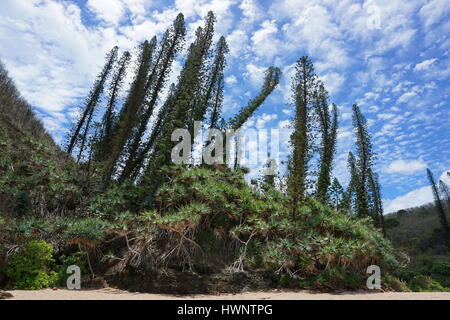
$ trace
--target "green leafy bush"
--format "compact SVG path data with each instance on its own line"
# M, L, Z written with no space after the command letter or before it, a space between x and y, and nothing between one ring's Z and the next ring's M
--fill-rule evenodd
M53 246L45 241L38 241L34 240L19 249L19 251L12 255L6 267L5 272L8 277L12 279L13 288L23 290L36 290L48 287L55 284L57 278L55 273L50 271L49 267L50 263L54 262L53 255Z

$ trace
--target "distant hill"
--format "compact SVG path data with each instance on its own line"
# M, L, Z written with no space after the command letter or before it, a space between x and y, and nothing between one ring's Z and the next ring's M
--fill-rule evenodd
M387 235L396 247L404 249L411 254L428 253L434 253L438 254L445 253L445 247L440 236L440 224L437 212L434 203L430 203L422 206L399 211L386 216L386 221L388 225ZM450 219L449 209L446 216Z

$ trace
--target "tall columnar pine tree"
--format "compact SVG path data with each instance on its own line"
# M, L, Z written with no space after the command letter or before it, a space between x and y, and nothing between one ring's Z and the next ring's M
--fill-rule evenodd
M221 114L223 100L224 78L224 70L226 66L226 56L229 52L228 46L224 37L222 36L217 43L214 52L214 59L211 65L207 77L196 96L191 115L194 121L204 122L208 110L211 114L211 119L209 124L210 128L217 128ZM212 142L208 139L205 146L207 146ZM198 132L194 132L194 136L198 134Z
M267 98L279 84L281 76L281 70L276 67L269 67L265 72L265 77L264 81L263 86L259 95L253 99L249 101L246 107L242 108L233 118L228 121L227 127L236 133L254 113L264 102ZM236 148L235 167L237 167L240 159L239 160L240 148L239 143L236 143ZM229 150L225 151L229 153Z
M85 101L85 105L77 122L72 129L68 137L68 142L66 150L71 155L78 142L80 145L80 153L82 153L85 145L88 132L89 132L94 113L97 107L104 89L105 84L117 58L118 52L118 48L116 45L106 57L106 63L103 69L99 75L94 85Z
M337 210L342 209L343 205L344 197L344 190L341 184L337 178L335 177L328 191L329 195L330 204Z
M371 197L371 205L373 213L373 217L378 223L381 229L384 236L386 237L386 232L383 213L383 207L381 193L381 187L380 187L378 175L371 170L373 169L369 169L369 184L368 184Z
M229 52L228 46L224 37L222 35L217 44L214 53L214 59L205 83L201 88L197 99L197 103L194 104L192 115L194 121L203 121L208 110L211 112L211 120L210 127L216 127L218 123L220 115L223 100L224 78L224 70L226 66L226 56Z
M296 66L296 73L293 80L292 90L293 92L293 99L295 106L295 114L293 122L293 132L291 136L290 143L293 151L288 161L288 193L292 200L292 208L294 213L305 197L307 186L308 165L312 155L311 145L312 141L311 135L312 131L312 115L311 113L314 95L317 89L317 79L312 62L308 57L304 56L297 61Z
M214 84L212 88L212 98L210 104L211 108L210 115L211 113L210 119L209 128L220 128L220 123L223 100L224 80L224 76L223 71L226 66L226 62L225 55L229 53L229 49L224 37L221 37L217 45L216 52L215 66L217 77L211 76L211 79L215 80L210 82Z
M318 121L320 131L321 139L319 151L320 153L319 172L316 193L318 198L324 202L327 200L327 192L331 182L331 176L333 160L336 150L336 144L338 125L338 113L336 105L334 103L330 112L328 100L328 93L321 82L319 84L318 89L315 95L313 105Z
M427 175L432 189L433 197L434 195L436 209L439 216L440 221L443 233L446 235L447 239L447 243L450 247L450 227L447 220L445 212L443 203L440 196L438 188L436 184L432 173L430 169L428 167L427 170Z
M134 162L133 169L131 173L131 178L136 179L142 167L143 167L146 156L152 151L154 146L157 139L160 135L162 130L167 124L170 119L169 115L170 115L174 106L174 103L176 87L175 84L172 84L169 90L168 96L165 102L162 106L158 113L157 117L154 123L149 136L142 149L139 153ZM122 181L125 179L121 177Z
M147 95L146 89L146 85L151 65L152 57L156 43L156 39L154 39L150 42L146 41L141 45L134 79L123 107L119 115L117 125L113 134L111 146L104 170L103 179L103 187L107 188L114 173L119 159L122 154L125 145L131 134L139 121L145 99Z
M199 27L196 32L196 40L190 45L185 63L179 77L175 92L173 98L173 106L170 113L166 116L167 120L158 136L151 154L141 183L149 182L152 186L152 190L155 191L161 181L157 173L161 166L171 164L171 151L175 144L171 139L172 134L176 128L186 128L190 130L192 137L193 129L192 113L196 95L205 78L204 73L205 71L214 32L215 15L210 11L206 18L204 28Z
M345 197L345 201L349 210L351 208L357 211L356 202L356 194L358 181L359 177L357 165L356 160L354 154L350 151L348 155L347 162L347 166L350 173L350 179L346 192Z
M442 198L444 203L445 203L447 210L447 212L450 216L450 189L447 184L446 184L441 180L440 179L439 185L439 189L441 194L441 198Z
M357 172L355 184L356 204L356 210L359 215L366 216L369 214L368 201L368 186L369 172L373 163L373 158L372 145L370 139L370 135L367 128L367 123L358 106L354 103L353 108L353 123L356 134L356 145L357 161L356 159Z
M141 155L145 151L145 146L142 142L144 135L147 130L149 121L157 104L161 92L164 88L167 80L170 74L172 65L175 58L182 49L186 32L183 15L179 14L175 20L172 27L167 30L160 44L157 55L148 79L146 87L148 94L141 119L138 127L129 141L127 147L128 157L121 175L120 180L123 181L129 178L136 169L136 166L140 164L142 156Z
M126 50L118 62L110 84L109 93L109 97L105 112L102 121L100 130L101 131L95 157L95 160L101 162L106 159L108 151L111 145L113 129L116 122L116 111L121 89L123 87L128 65L130 64L131 54Z
M240 109L240 110L233 118L228 121L227 127L237 132L245 123L264 102L266 99L273 91L278 85L281 77L281 70L276 67L269 67L265 72L265 76L263 85L260 94L249 102L246 107Z

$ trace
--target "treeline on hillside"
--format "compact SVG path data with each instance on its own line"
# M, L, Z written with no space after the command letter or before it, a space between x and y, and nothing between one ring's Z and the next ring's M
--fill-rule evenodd
M450 246L450 227L448 222L450 218L450 191L448 186L441 180L437 183L430 169L427 169L427 175L435 201L421 206L404 210L400 210L387 216L386 225L388 230L388 236L392 241L394 245L415 254L422 253L432 253L445 254Z
M152 205L156 191L165 182L161 167L172 165L171 152L176 143L171 136L175 129L182 128L189 130L192 138L195 134L194 121L206 122L209 129L233 130L237 132L265 101L279 83L281 72L277 67L268 67L260 93L227 122L221 114L224 92L224 70L229 49L223 36L213 46L215 15L210 11L205 20L204 26L197 29L194 42L189 45L177 83L169 85L167 98L162 102L162 93L167 86L173 63L184 46L186 31L183 15L179 14L172 25L158 42L156 37L139 45L135 68L130 68L131 52L120 53L116 46L106 57L106 62L93 86L67 139L66 151L86 168L87 179L94 189L105 191L111 186L131 184L146 187L145 197L139 200L145 206ZM293 132L290 140L293 152L288 161L287 191L290 197L293 216L306 197L312 195L340 210L356 212L361 216L372 216L378 226L383 226L383 212L378 177L373 171L373 153L366 121L357 105L353 105L353 121L357 139L356 154L349 153L349 169L351 173L351 182L345 190L337 179L332 177L338 127L338 111L334 104L330 104L327 90L316 74L311 59L302 56L297 62L295 75L292 83L292 100L296 113L292 122ZM133 80L129 88L124 88L125 75L133 71ZM316 151L320 162L317 168L311 166L311 159ZM317 172L315 181L308 181L313 172ZM314 145L318 134L320 145ZM237 155L234 168L239 166ZM207 141L211 145L216 141Z
M52 143L53 145L53 140L49 134L47 133L42 124L36 117L31 107L25 99L21 95L16 87L14 82L9 75L2 62L0 60L0 113L12 120L14 124L26 130L31 134L36 137Z
M437 254L446 252L446 248L442 236L441 226L437 209L433 203L429 203L418 207L403 209L385 216L386 222L387 236L396 247L404 250L413 255L427 252ZM447 212L447 219L450 219L450 214Z

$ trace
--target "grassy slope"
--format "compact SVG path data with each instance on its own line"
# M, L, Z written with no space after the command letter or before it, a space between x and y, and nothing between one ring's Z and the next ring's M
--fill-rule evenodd
M76 201L79 192L78 187L74 185L72 177L75 168L72 162L53 142L46 139L36 139L32 133L4 114L0 114L0 216L39 216L43 217L53 214L62 214L66 208L74 207L75 203L69 203Z

